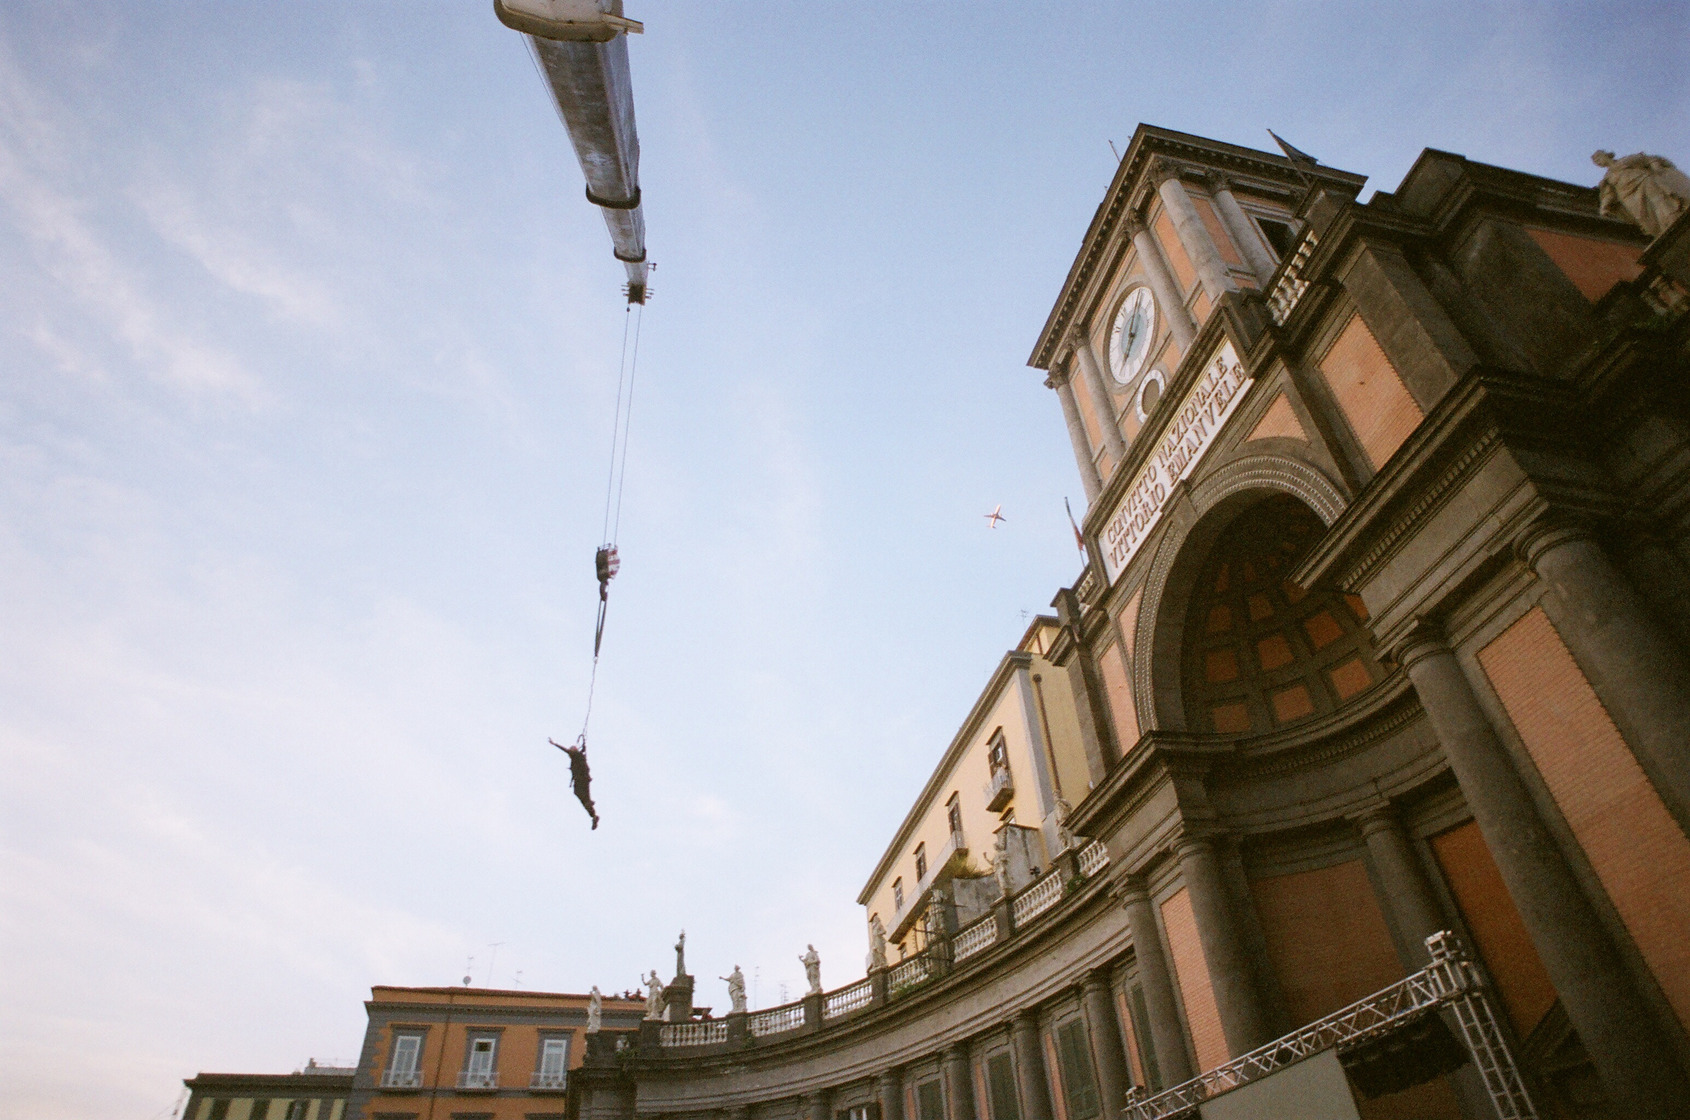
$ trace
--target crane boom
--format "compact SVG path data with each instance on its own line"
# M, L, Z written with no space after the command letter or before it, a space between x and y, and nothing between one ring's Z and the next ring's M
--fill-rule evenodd
M610 233L615 257L625 265L629 303L645 303L648 271L639 179L639 154L626 35L643 31L642 24L622 17L622 0L494 0L495 13L504 25L525 33L571 140L584 175L587 200L600 208Z

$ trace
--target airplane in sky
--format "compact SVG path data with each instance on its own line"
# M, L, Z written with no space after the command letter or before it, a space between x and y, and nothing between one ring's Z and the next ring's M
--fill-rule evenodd
M989 514L981 515L988 519L989 524L989 528L995 529L999 523L1008 521L1001 514L1001 502Z

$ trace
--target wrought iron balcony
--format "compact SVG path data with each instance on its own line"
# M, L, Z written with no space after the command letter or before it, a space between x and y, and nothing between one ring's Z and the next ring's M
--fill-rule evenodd
M460 1073L457 1083L457 1087L462 1090L471 1090L494 1091L498 1089L498 1073L493 1071L465 1071Z
M384 1089L407 1090L420 1088L422 1083L420 1071L414 1070L389 1069L383 1072L380 1087Z
M534 1072L530 1079L530 1089L537 1091L564 1091L567 1087L567 1074L563 1072L550 1073L542 1072Z

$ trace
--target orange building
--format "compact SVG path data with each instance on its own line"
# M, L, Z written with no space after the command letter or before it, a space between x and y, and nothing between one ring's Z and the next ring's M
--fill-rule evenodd
M346 1113L349 1120L564 1120L569 1071L579 1066L587 1049L588 995L448 987L375 987L367 1003L368 1025ZM637 1029L644 1011L643 1000L603 999L602 1024L605 1029Z

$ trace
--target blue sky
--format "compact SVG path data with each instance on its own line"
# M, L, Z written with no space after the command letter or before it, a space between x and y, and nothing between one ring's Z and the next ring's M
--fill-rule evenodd
M718 976L741 963L764 1007L803 982L797 954L814 941L830 988L862 973L861 883L1001 653L1078 567L1061 502L1081 494L1056 402L1024 362L1124 144L1140 120L1251 145L1272 128L1322 159L1390 190L1425 146L1589 185L1596 146L1690 160L1690 18L1682 5L694 5L629 1L649 32L631 43L655 295L644 321L621 544L590 744L603 828L589 833L546 736L573 737L584 700L622 306L607 237L522 42L483 5L0 5L0 912L0 1117L162 1117L196 1070L268 1072L357 1053L370 984L474 982L568 990L631 988L685 925L703 1002L726 1002ZM1000 502L1009 523L989 532L981 515Z

